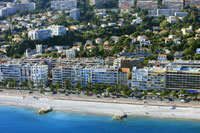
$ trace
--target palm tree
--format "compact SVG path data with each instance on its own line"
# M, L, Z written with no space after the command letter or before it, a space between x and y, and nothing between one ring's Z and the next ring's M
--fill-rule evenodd
M56 91L62 88L62 86L60 82L57 82L56 85Z
M174 91L171 91L170 96L172 98L173 98L177 97L176 90L172 90Z
M81 84L82 83L78 82L76 84L76 88L79 92L80 89L81 92Z
M69 80L65 80L64 82L65 90L64 90L66 93L66 90L69 90Z
M106 90L108 97L109 95L112 91L113 88L111 86L107 88Z
M31 80L30 79L28 84L31 90L32 90L34 86L34 82Z

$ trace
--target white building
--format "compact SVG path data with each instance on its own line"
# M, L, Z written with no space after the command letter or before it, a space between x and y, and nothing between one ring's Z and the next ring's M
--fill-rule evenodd
M58 1L55 0L53 1L51 1L51 8L57 10L69 10L75 8L77 8L77 1L75 0L56 0Z
M52 25L47 28L52 31L52 36L61 36L66 34L66 32L67 32L65 27L63 26L56 25Z
M22 3L8 2L6 6L6 7L0 9L0 16L4 17L5 16L14 14L19 11L29 10L33 10L37 7L35 7L35 3Z
M137 69L135 66L132 70L132 89L137 88L142 90L155 89L164 89L165 87L165 76L166 68L154 67L156 68L152 67L151 68L149 67L141 69Z
M32 40L44 40L49 38L52 37L52 31L48 29L35 29L37 30L32 30L28 32L28 37Z
M189 26L189 28L182 28L181 30L183 35L185 35L191 33L193 30L192 26Z
M76 53L75 49L68 49L70 50L66 50L66 58L76 58Z
M90 5L101 6L102 6L107 3L111 2L113 0L90 0Z
M7 79L13 79L17 80L18 84L21 84L26 78L28 81L32 80L35 86L41 85L45 86L47 85L48 77L48 67L47 65L35 64L0 64L0 68L1 80L3 81Z
M75 20L79 20L80 18L80 9L74 8L76 9L72 9L70 12L70 18L74 19Z
M36 50L37 54L42 54L42 45L38 45L40 44L36 45Z

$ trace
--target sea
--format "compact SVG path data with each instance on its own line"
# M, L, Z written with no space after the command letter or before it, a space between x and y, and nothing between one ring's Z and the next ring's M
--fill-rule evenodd
M106 116L102 116L85 114L68 113L62 112L53 112L43 115L36 114L36 110L32 109L22 108L10 106L0 106L0 133L200 133L200 121L181 120L163 119L136 117L128 118L124 120L120 121L114 120L110 117Z

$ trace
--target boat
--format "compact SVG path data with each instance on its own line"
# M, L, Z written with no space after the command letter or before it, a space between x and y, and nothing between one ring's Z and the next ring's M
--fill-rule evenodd
M125 113L118 113L120 114L115 114L113 117L113 119L118 120L122 120L128 117L127 116Z
M44 108L40 108L37 112L39 114L45 114L51 112L53 110L52 107L42 107Z

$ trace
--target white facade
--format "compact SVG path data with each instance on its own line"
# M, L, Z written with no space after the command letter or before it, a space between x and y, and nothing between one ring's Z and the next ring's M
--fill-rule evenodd
M73 49L69 49L71 50L66 50L66 58L76 58L76 51Z
M42 54L42 45L38 45L40 44L36 45L36 50L37 54Z
M35 8L35 3L18 3L12 2L14 3L8 2L6 6L6 7L0 9L0 16L4 17L5 16L14 14L19 11L28 10L34 10Z
M113 0L90 0L90 5L101 6L112 1Z
M67 33L65 32L67 32L65 27L63 26L56 25L52 25L47 28L52 31L52 36L61 36L65 34Z
M153 89L164 89L165 87L165 76L166 68L154 67L156 68L151 67L153 68L149 68L137 69L135 66L132 70L132 89L137 88L142 90Z
M1 78L3 81L7 79L16 79L18 82L18 84L21 84L26 78L28 81L32 80L35 86L40 85L46 86L47 85L48 77L48 67L47 65L33 64L0 64L0 68Z
M48 29L35 29L37 30L32 30L28 32L28 37L32 40L44 40L49 38L52 37L52 31Z

